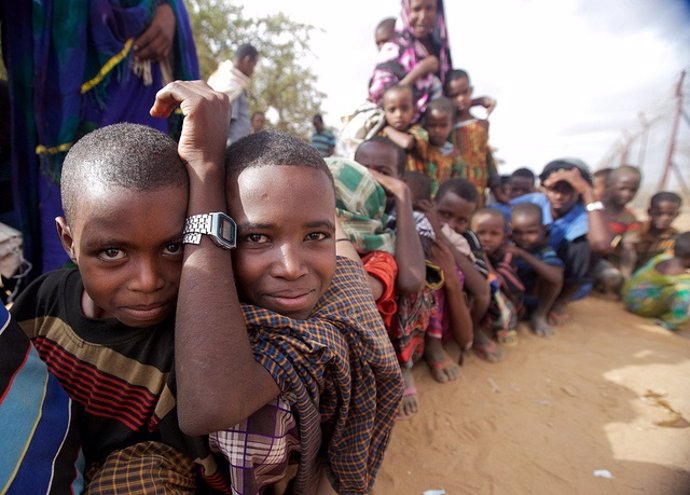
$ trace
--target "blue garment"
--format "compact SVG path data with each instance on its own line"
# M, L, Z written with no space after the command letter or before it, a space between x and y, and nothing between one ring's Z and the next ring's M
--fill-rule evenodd
M529 294L533 292L538 276L532 266L522 259L518 258L515 262L518 277L522 282L525 288L525 292ZM558 256L554 250L550 245L546 244L545 245L532 250L528 250L528 253L537 258L541 261L549 265L564 268L564 263Z
M333 133L326 129L325 129L320 133L316 132L312 134L311 141L312 146L316 148L323 157L331 156L332 153L336 144L336 139Z
M4 306L0 304L0 437L2 444L0 451L0 493L13 494L41 493L72 494L81 493L84 487L83 475L84 459L81 451L73 403L42 360L28 338L12 320Z

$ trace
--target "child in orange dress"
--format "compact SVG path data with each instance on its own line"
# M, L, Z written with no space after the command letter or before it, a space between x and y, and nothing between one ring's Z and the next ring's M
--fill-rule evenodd
M476 118L471 112L473 88L470 83L470 77L465 70L453 69L447 73L444 85L444 94L455 102L457 112L454 125L453 139L462 159L460 177L467 179L476 187L479 194L479 207L484 206L486 198L486 187L490 188L495 198L502 203L507 203L508 199L501 188L500 178L489 145L489 121Z
M455 107L452 101L444 96L431 101L428 106L423 121L423 125L428 134L429 144L427 154L427 162L422 171L432 180L432 197L436 194L440 183L446 180L461 175L460 156L453 143L449 141L453 130L453 124L455 116Z

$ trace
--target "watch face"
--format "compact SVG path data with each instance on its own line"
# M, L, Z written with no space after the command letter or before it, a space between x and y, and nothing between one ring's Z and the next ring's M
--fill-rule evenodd
M229 218L224 217L220 217L220 226L218 234L221 238L225 240L229 243L235 245L236 226L233 220Z

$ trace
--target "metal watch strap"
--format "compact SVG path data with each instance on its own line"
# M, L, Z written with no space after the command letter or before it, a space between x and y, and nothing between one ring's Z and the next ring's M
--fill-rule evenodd
M183 244L193 244L198 245L201 241L202 235L210 233L211 229L211 214L201 214L195 215L186 218L183 231Z

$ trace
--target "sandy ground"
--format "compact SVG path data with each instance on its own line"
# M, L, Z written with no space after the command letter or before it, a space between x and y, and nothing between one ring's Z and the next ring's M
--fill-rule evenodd
M492 365L470 354L466 358L459 381L440 385L432 379L425 363L418 364L414 370L421 411L411 419L397 422L373 494L421 495L427 490L444 489L447 494L644 494L667 495L690 494L690 332L675 334L664 330L647 320L625 312L621 303L594 297L571 304L573 319L550 339L537 338L521 325L519 345L509 348L504 362ZM612 478L594 476L595 470L607 470ZM452 356L458 356L458 349L451 349Z

